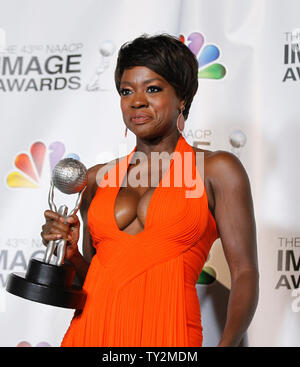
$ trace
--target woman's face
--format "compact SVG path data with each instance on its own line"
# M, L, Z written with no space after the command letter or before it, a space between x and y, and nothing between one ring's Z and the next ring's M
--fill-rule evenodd
M183 108L184 104L176 95L174 88L161 76L143 65L124 70L120 84L121 106L124 121L127 127L137 136L141 138L152 138L170 133L172 129L176 129L176 121L178 116L179 110Z

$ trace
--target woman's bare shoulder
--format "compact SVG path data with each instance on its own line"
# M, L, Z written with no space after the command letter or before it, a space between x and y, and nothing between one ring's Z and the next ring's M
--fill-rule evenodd
M88 179L87 187L85 192L84 194L83 201L82 205L88 207L95 194L100 183L101 179L108 170L119 162L123 157L120 157L104 163L100 163L90 167L87 171Z
M193 147L196 152L200 152L204 153L204 164L205 170L207 174L211 174L213 176L221 177L225 175L231 174L234 176L244 175L246 173L244 168L241 162L237 156L230 152L222 150L218 150L214 151L206 150Z
M124 157L120 157L104 163L97 164L89 168L87 172L88 172L88 185L91 187L93 187L99 181L99 176L100 176L108 170L117 164L119 164L117 163L125 157L124 155Z
M235 160L238 159L235 155L227 151L223 150L216 150L216 151L201 149L193 146L194 151L197 152L204 153L205 157L206 158L210 159L212 162L212 160L217 161L225 159L231 159Z

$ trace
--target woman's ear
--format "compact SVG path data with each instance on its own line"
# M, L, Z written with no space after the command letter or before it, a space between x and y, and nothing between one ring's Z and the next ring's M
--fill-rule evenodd
M185 108L185 101L183 101L185 100L181 101L180 106L180 111L183 112Z

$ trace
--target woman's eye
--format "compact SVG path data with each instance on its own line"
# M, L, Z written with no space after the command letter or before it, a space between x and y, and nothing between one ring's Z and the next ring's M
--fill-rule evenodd
M158 92L162 90L163 89L157 86L150 86L148 87L147 88L147 92L151 93L155 93ZM121 90L120 88L120 94L121 96L125 96L129 95L133 93L130 89L126 88L122 88Z
M162 88L155 86L150 86L147 88L147 92L148 90L151 94L152 93L158 92L162 90Z
M123 88L120 90L120 94L124 96L128 95L128 93L129 95L131 91L129 89Z

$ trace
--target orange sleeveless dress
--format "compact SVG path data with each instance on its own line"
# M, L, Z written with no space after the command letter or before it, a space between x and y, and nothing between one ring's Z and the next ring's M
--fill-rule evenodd
M88 225L96 252L91 262L83 287L87 294L87 300L82 312L76 312L60 346L117 347L200 347L202 343L202 331L199 302L195 286L212 244L219 237L215 221L209 210L206 192L199 172L196 167L194 150L180 134L175 150L183 157L186 152L190 152L192 163L189 168L202 186L202 193L200 197L186 197L187 190L191 190L191 181L184 179L181 186L175 183L175 154L171 160L168 169L155 189L151 198L143 231L134 236L118 229L114 214L114 204L123 180L127 178L127 170L136 148L128 155L120 160L104 177L112 173L116 183L115 187L100 185L90 205L88 213Z

